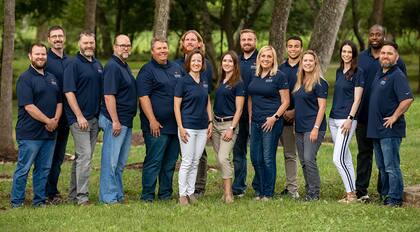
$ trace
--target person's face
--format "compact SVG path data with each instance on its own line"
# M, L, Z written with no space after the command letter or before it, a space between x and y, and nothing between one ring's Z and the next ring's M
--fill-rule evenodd
M79 42L79 46L80 52L83 56L88 57L92 57L94 56L95 48L95 38L92 36L88 36L84 35L80 38Z
M222 65L223 71L227 73L232 72L233 72L234 67L234 63L233 59L230 54L228 54L224 56L222 60Z
M197 73L201 71L203 64L202 56L199 54L196 54L192 55L190 63L190 70L193 72Z
M349 45L345 45L342 47L341 56L341 57L344 63L349 63L351 62L353 57L352 49Z
M241 50L244 52L248 53L254 51L256 47L256 38L255 34L251 33L244 33L240 35L240 42Z
M384 41L384 35L383 31L380 28L374 27L369 30L368 41L369 45L375 49L377 49L381 47Z
M33 50L28 54L30 61L32 65L35 69L42 69L45 67L47 58L47 51L45 47L39 46L35 46L31 49Z
M59 50L64 48L64 44L66 39L64 33L61 29L57 29L50 32L48 39L48 41L52 48Z
M126 61L131 53L131 44L130 40L127 36L121 35L116 38L116 42L113 47L114 51L114 55L118 56L121 60Z
M298 40L292 40L294 39L287 41L287 48L288 57L292 59L297 59L300 55L302 51L302 46L300 41Z
M273 66L274 62L274 58L273 54L271 50L265 50L267 51L262 52L260 56L260 64L263 69L271 69Z
M305 54L302 59L303 70L306 72L310 72L309 73L313 71L315 67L315 57L311 54Z
M188 53L197 48L199 48L200 42L199 44L198 37L193 33L188 33L185 37L183 43L183 47L185 52Z
M393 66L396 62L399 56L395 48L389 45L386 45L381 48L379 59L380 63L383 68L389 68Z
M169 50L167 42L156 41L153 45L152 47L152 51L151 51L153 59L159 63L159 64L163 64L167 63L168 58Z

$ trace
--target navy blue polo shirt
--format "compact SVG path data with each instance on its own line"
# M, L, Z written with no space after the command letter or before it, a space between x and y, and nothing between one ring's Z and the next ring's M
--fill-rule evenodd
M254 122L261 123L265 122L267 117L273 116L277 111L281 104L281 99L279 91L283 89L288 89L289 87L285 74L279 70L274 76L259 77L254 75L248 87L248 95L251 96L252 104L252 121Z
M181 115L182 119L183 127L189 129L208 129L208 120L209 120L207 112L208 94L208 84L205 84L204 79L200 79L200 83L196 83L193 78L188 74L182 78L178 80L176 85L175 90L174 96L182 98L181 109Z
M219 117L225 117L234 116L234 115L236 111L236 97L239 96L245 96L246 94L244 89L244 85L242 81L237 82L233 87L229 85L226 83L220 83L220 85L217 89L215 93L215 97L213 109L214 110L214 114Z
M362 68L364 72L365 76L365 86L363 95L361 103L359 110L358 123L367 124L368 117L369 103L371 87L372 82L375 78L377 72L381 70L379 59L375 59L372 55L370 46L369 48L359 54L358 59L358 67ZM398 66L402 71L406 76L406 68L404 62L400 59L396 61Z
M136 82L129 67L127 63L123 63L119 58L113 55L104 68L103 77L103 95L114 95L116 100L116 107L118 118L121 124L132 129L133 119L136 114L137 110L137 103ZM112 121L110 116L106 107L105 100L103 100L101 107L101 112L108 120Z
M208 59L205 59L205 61L206 69L200 74L200 78L204 81L206 81L209 87L208 89L208 93L211 93L212 89L212 84L213 68L211 64ZM185 57L180 58L175 60L174 61L184 70L182 71L186 73L185 66Z
M35 105L39 110L49 118L53 118L55 116L57 104L62 102L62 95L57 81L53 74L46 72L43 75L39 73L31 66L19 78L16 85L16 89L18 104L18 118L16 126L16 140L51 140L55 139L56 133L55 131L49 133L45 128L45 124L31 117L24 107L31 104Z
M102 66L98 60L93 58L92 63L79 53L77 53L76 57L69 63L64 72L63 93L72 92L75 94L79 107L86 120L90 120L98 116L99 113L102 95L102 80L103 70ZM69 125L70 125L78 121L66 100L64 106Z
M288 59L286 59L284 63L279 66L279 68L286 76L288 80L289 85L290 103L289 108L288 106L287 110L293 110L294 108L294 102L292 97L291 94L293 90L296 83L297 78L297 74L299 66L299 63L298 63L293 66L292 66L288 63ZM284 125L289 125L289 126L293 125L293 122L284 121Z
M311 92L305 92L303 85L298 91L292 93L295 103L295 131L298 133L310 132L314 127L319 108L318 103L318 98L327 98L328 94L328 84L325 80L321 78L320 83L315 85ZM319 131L326 131L326 120L324 115L322 122L320 126Z
M357 68L356 72L352 75L351 79L347 80L341 68L338 68L336 72L336 79L334 87L334 91L333 102L332 107L330 113L330 118L337 119L346 119L350 113L354 100L354 90L356 87L360 87L364 88L364 73L361 68ZM357 119L357 112L355 116Z
M255 75L256 71L256 61L258 53L258 50L255 50L251 56L247 59L246 60L243 53L239 55L239 61L241 76L244 83L245 91L247 91L247 89L252 79Z
M378 72L372 83L370 99L368 124L367 137L376 139L398 137L399 138L405 137L406 131L406 125L404 115L400 116L396 122L392 126L392 128L385 128L383 125L384 121L383 118L392 116L401 101L408 99L412 99L413 96L406 76L396 65L386 72L387 73Z
M163 65L160 64L153 59L151 61L144 65L139 72L136 80L138 97L149 96L152 106L153 112L156 118L163 127L159 130L163 134L177 134L177 126L174 111L174 93L177 80L181 78L185 73L177 63L169 61ZM140 109L141 128L143 132L150 133L150 123L143 111Z

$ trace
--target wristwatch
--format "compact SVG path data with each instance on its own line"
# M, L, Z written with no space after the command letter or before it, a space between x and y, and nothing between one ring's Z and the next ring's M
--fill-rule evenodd
M355 117L349 114L347 118L348 119L353 120L354 118Z
M236 127L230 126L229 129L234 130L235 128Z
M277 120L281 119L280 118L280 115L279 117L276 113L274 116L276 119Z

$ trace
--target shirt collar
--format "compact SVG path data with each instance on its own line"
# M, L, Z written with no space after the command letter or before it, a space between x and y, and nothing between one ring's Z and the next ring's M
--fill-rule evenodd
M381 73L381 77L388 75L390 75L399 67L397 66L399 65L395 64L389 69L384 74L382 71L382 67L380 73Z
M151 58L151 62L155 67L165 69L169 68L171 65L170 61L168 59L166 64L159 64L155 59Z
M258 54L258 50L256 49L255 49L251 56L247 59L245 59L244 54L245 53L241 53L240 58L240 59L245 61L247 60L256 59Z
M55 58L53 59L58 59L63 60L67 58L67 54L63 51L63 56L62 58L52 51L51 47L49 50L48 48L48 56Z
M78 58L79 59L83 62L86 63L94 63L96 59L93 57L92 58L92 62L87 59L87 58L80 54L80 52L77 52L77 55L76 55Z
M126 62L124 63L120 58L113 54L111 57L112 59L120 65L124 67L125 68L127 68L128 64Z
M44 75L41 74L35 70L32 66L33 65L29 65L29 69L28 69L31 74L37 76L45 77L47 74L47 73L44 68Z

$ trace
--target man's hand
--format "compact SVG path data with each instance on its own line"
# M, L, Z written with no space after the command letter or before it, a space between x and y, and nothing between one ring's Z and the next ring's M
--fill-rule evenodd
M85 131L87 131L89 127L88 121L87 121L83 115L78 117L77 118L77 122L80 129L80 130Z
M121 132L121 123L118 121L112 123L113 130L113 134L115 137L118 136Z
M159 137L160 135L160 129L164 127L156 120L155 121L151 121L150 123L150 127L151 133L153 137Z

